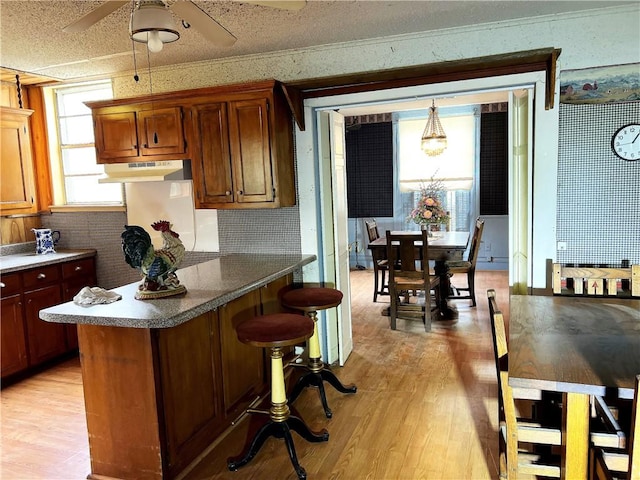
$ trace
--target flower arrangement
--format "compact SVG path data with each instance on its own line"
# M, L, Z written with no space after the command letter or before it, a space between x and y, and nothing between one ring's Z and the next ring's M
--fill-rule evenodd
M449 220L448 212L444 210L441 199L444 194L444 188L441 182L432 180L427 186L421 186L421 193L420 198L415 207L407 218L407 222L412 221L417 224L422 225L447 223Z

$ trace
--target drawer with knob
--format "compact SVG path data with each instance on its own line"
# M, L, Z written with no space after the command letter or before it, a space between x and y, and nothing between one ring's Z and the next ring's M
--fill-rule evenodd
M93 257L84 259L73 261L62 264L62 276L65 281L80 278L84 278L88 276L93 277L95 269Z
M0 296L5 297L17 293L21 292L22 288L21 274L17 273L7 274L0 276Z
M61 281L60 265L50 265L26 271L22 273L23 281L23 286L25 290L30 290L46 286Z

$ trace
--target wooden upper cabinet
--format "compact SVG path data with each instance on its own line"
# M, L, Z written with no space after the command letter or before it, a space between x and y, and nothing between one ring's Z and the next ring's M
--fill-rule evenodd
M148 106L143 107L148 109L144 110L139 107L131 106L128 112L118 107L113 109L105 108L94 111L94 121L95 141L98 163L125 163L141 161L170 160L185 158L186 147L182 119L182 109L178 107L159 108L155 109Z
M234 185L237 203L270 202L274 201L274 192L275 186L273 182L271 152L269 133L269 120L268 116L269 104L267 98L230 102L229 106L230 120L230 140L234 177Z
M108 160L115 159L129 158L138 156L138 141L136 125L136 112L103 113L95 115L95 144L97 151L97 155L98 163L109 163Z
M15 213L31 213L36 211L34 171L30 138L29 121L32 110L0 107L0 126L1 130L0 147L0 214L5 215Z
M194 190L196 194L196 201L199 207L210 205L222 205L235 202L229 142L229 134L226 102L215 103L195 106L192 111L193 123L193 130L198 141L198 157L192 160L192 168L194 172Z
M195 106L192 110L194 143L196 153L192 160L196 208L275 208L295 205L296 194L295 189L293 143L293 128L291 112L281 94L273 89L234 95L220 101Z
M147 110L138 112L137 122L140 141L140 154L144 156L155 155L180 154L185 153L185 145L182 121L182 110L178 107Z
M191 160L196 208L275 208L295 205L296 198L293 142L293 113L283 87L278 81L269 80L260 82L164 93L129 99L121 99L86 103L92 110L94 118L98 163L123 163L162 160Z

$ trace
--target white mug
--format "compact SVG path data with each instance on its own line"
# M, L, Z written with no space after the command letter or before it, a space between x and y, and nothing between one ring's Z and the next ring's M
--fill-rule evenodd
M45 228L31 229L35 234L36 246L36 254L40 254L55 253L54 247L60 239L60 232L56 230L52 231L51 229Z

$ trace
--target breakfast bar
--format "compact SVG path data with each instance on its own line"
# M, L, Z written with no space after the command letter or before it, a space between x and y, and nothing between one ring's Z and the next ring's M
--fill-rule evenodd
M293 273L315 260L315 255L231 254L179 270L176 275L187 290L184 295L144 301L133 299L138 282L111 290L123 298L113 303L83 307L70 302L41 310L40 318L48 322L77 324L91 458L91 473L88 478L153 479L175 479L252 404L267 391L265 359L262 351L240 343L235 336L235 326L247 317L282 311L277 295L293 283Z

